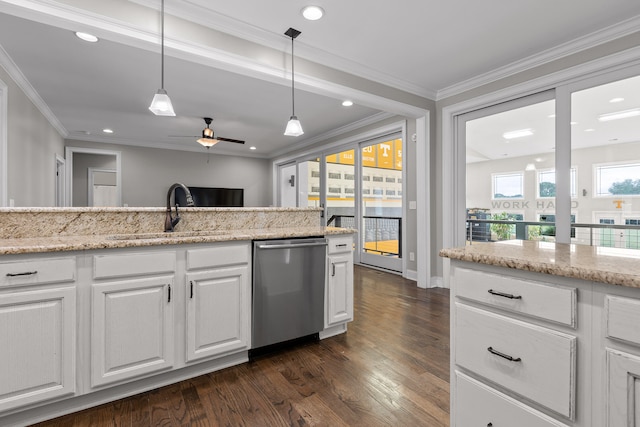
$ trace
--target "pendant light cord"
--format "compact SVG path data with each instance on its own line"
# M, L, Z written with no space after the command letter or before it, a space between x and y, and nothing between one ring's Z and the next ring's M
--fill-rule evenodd
M294 78L295 74L294 69L294 38L293 36L291 37L292 43L292 115L295 116L295 104L294 85Z
M161 3L161 89L164 89L164 0L162 0Z

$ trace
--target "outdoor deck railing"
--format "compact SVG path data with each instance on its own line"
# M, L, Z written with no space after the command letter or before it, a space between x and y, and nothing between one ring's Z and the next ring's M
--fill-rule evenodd
M363 216L364 228L361 233L364 237L364 250L386 256L402 256L402 217L376 216ZM356 228L355 219L354 215L332 215L326 224L330 226L352 228Z
M466 219L466 240L470 243L474 241L492 241L516 239L521 240L555 240L555 222L538 222L507 220L475 219ZM571 223L571 240L575 243L593 246L620 247L634 249L640 249L640 226L631 225L598 224L580 223Z

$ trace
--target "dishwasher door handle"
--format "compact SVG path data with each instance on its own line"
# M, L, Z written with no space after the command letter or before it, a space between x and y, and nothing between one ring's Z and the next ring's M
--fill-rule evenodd
M290 249L310 247L323 246L327 246L327 242L318 242L316 243L312 243L292 244L288 244L266 245L258 245L257 248L260 249Z

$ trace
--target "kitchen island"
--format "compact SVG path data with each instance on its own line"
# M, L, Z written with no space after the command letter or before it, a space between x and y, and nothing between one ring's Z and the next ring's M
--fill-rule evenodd
M451 426L574 426L587 427L639 425L640 416L637 393L640 383L640 252L635 250L526 241L506 241L495 243L474 243L464 247L442 250L439 254L445 258L445 279L451 290Z
M24 425L101 404L247 361L251 343L251 312L252 240L323 236L328 240L325 289L325 322L320 339L346 332L346 325L353 317L353 230L320 226L320 210L313 208L193 208L181 210L181 221L173 233L162 233L165 210L161 208L24 208L0 210L0 339L0 426Z

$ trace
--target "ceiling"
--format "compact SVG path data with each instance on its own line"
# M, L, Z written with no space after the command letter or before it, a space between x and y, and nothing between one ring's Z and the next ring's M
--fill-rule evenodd
M86 2L94 7L83 20L67 11L79 2L26 0L24 8L9 0L0 0L0 44L56 119L67 138L195 151L204 150L194 140L204 126L202 117L211 115L216 135L248 141L245 146L221 142L211 150L224 154L270 157L348 129L386 117L390 114L355 98L356 104L348 108L341 105L342 97L334 91L297 89L295 94L296 112L306 133L296 138L281 135L291 112L290 74L260 78L191 59L185 50L168 49L165 65L165 85L176 109L177 117L156 117L146 109L159 85L159 52L157 40L148 40L146 45L123 31L112 31L119 23L111 10L100 16L100 2ZM296 57L427 98L434 99L490 80L493 72L504 73L505 67L520 64L525 68L535 55L539 61L593 44L593 34L599 32L600 40L637 31L640 18L640 3L636 0L565 0L548 5L544 2L507 0L446 2L431 0L404 0L401 4L381 1L371 10L369 0L321 0L310 2L324 7L327 15L319 21L305 21L299 11L306 3L288 0L221 2L201 0L166 0L166 14L205 25L270 49L245 53L256 58L271 51L290 53L290 41L283 34L289 26L303 31L296 41ZM135 18L157 22L159 0L134 0L127 2ZM86 31L94 25L102 40L92 45L81 41L70 31L75 26ZM47 16L49 5L59 3L56 19ZM102 18L111 25L111 33L96 23ZM282 55L281 69L288 69L287 56ZM114 129L113 135L102 134L104 128Z

